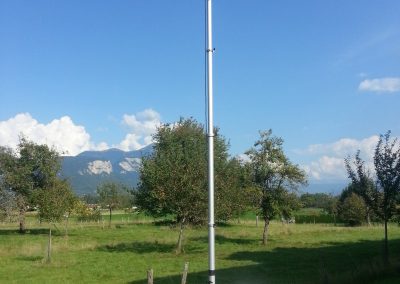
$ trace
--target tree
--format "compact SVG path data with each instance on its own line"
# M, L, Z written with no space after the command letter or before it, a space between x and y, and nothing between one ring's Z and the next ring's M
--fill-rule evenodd
M61 167L60 157L57 151L48 147L47 145L38 145L22 137L17 147L16 151L2 147L0 151L0 169L2 188L6 189L14 194L19 210L19 214L20 218L19 222L21 234L25 232L25 213L28 206L32 204L33 193L37 190L44 190L52 187L58 178L58 174Z
M384 221L384 259L387 264L388 262L389 253L388 248L388 238L387 223L396 212L396 205L400 191L400 146L397 139L390 139L391 132L389 130L385 135L381 135L374 152L374 163L376 178L376 182L373 181L369 173L365 168L365 163L360 156L360 151L358 151L352 164L349 157L345 161L347 170L352 182L350 186L347 190L349 194L353 191L361 196L364 200L368 207L372 208L375 214Z
M400 191L400 146L397 139L390 139L391 132L389 130L385 135L381 135L375 150L374 157L374 162L377 180L376 187L381 193L380 210L376 213L380 214L384 222L385 237L384 242L384 258L386 263L388 263L389 252L388 249L388 238L387 223L396 211L396 201Z
M332 198L327 209L328 214L332 215L334 219L334 224L336 227L337 222L337 218L339 211L339 201L337 196L336 196Z
M357 226L361 225L363 221L365 221L367 210L366 205L363 198L353 192L348 196L346 197L341 205L340 210L340 214L342 219L351 226Z
M360 196L364 200L366 207L366 219L369 227L371 223L371 215L373 212L378 210L379 193L376 189L374 182L365 166L365 162L361 159L360 155L360 151L357 151L353 161L349 156L345 160L345 164L348 175L352 182L347 189L349 193L353 192Z
M178 123L162 125L153 137L154 146L152 155L143 158L140 173L140 181L136 196L136 202L138 206L154 217L164 216L173 213L180 228L176 252L180 254L182 250L184 229L187 224L203 224L207 217L207 147L204 129L202 125L193 119L181 119ZM216 220L225 220L231 216L233 207L226 204L232 201L228 198L237 193L239 186L235 184L237 180L234 176L237 170L235 162L229 163L227 150L229 146L216 130L214 158L215 168Z
M331 194L323 193L305 193L300 196L300 200L301 202L303 207L308 208L320 208L325 210L328 211L327 209L328 209L331 203L333 197Z
M70 186L67 181L63 180L56 180L51 188L37 190L34 194L33 200L38 207L38 216L41 222L42 221L48 222L53 224L61 221L66 213L72 209L74 204L75 197Z
M38 216L40 221L45 221L49 223L49 235L48 248L47 261L50 262L51 260L51 245L52 231L51 226L54 225L57 229L56 224L62 220L66 214L69 218L69 213L72 211L74 206L77 199L74 194L69 184L66 180L55 179L53 183L50 187L45 188L41 188L33 192L33 201L38 207ZM67 219L65 225L65 234L68 235L68 218Z
M291 209L290 192L296 189L300 185L306 184L306 177L305 172L296 165L292 164L283 152L283 139L272 135L272 130L260 131L260 138L255 142L254 147L246 152L250 159L251 170L254 184L258 187L261 192L261 199L259 203L259 207L264 220L264 227L262 243L266 245L268 236L268 232L270 221L278 214L290 213Z
M239 220L241 214L252 205L251 201L252 201L251 181L247 172L246 165L242 164L237 158L233 158L228 160L221 160L221 165L218 165L215 178L217 191L216 192L216 218L217 222L225 222L235 217Z
M123 202L124 197L128 196L126 191L124 191L125 187L123 185L110 181L100 184L97 188L97 193L99 196L99 200L101 205L107 207L109 211L109 225L111 228L112 212L113 210L119 208Z

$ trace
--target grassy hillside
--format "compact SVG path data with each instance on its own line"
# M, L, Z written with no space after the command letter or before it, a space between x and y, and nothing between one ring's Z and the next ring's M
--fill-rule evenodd
M84 223L72 222L69 237L64 236L61 225L53 238L53 260L49 265L45 259L47 244L47 226L38 224L33 220L28 221L31 230L25 235L19 235L16 231L16 225L0 224L0 283L66 283L70 282L83 283L146 283L146 272L150 267L154 269L155 283L180 283L180 274L186 261L190 261L188 283L207 283L207 230L203 228L188 228L185 237L185 253L179 256L175 255L174 250L178 234L177 228L154 225L150 219L143 219L139 216L128 220L126 215L116 215L111 229L101 223ZM264 247L260 245L262 226L256 227L254 221L242 220L240 224L235 223L217 228L216 246L218 283L400 283L399 265L400 237L400 229L396 224L389 227L392 266L388 269L383 269L381 257L383 226L353 228L347 227L336 227L324 224L282 224L278 222L272 223L269 244Z

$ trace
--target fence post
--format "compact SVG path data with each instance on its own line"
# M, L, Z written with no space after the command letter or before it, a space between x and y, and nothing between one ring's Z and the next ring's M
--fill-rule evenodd
M181 284L186 284L187 276L188 272L189 262L185 262L183 274Z
M51 233L51 227L49 228L48 243L47 258L47 262L50 263L51 261L51 257L52 243L52 239L51 241L52 235L51 237L52 233L51 235L52 231Z
M151 269L147 271L147 276L148 282L146 283L150 284L153 284L153 269Z
M258 227L258 223L259 217L260 216L256 215L256 227Z

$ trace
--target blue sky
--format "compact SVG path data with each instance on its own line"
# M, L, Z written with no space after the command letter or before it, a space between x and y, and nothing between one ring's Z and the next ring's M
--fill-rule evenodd
M39 142L53 143L72 154L82 150L111 148L134 149L151 142L148 138L160 122L175 122L181 116L204 120L204 0L88 1L0 1L0 144L13 146L20 132ZM221 133L230 140L232 155L242 154L257 139L258 130L272 128L275 134L284 138L286 151L293 161L303 166L315 181L341 180L345 179L342 162L345 156L359 149L365 150L365 158L369 161L378 135L391 129L395 137L400 135L399 111L400 97L400 1L359 1L317 0L313 1L214 0L215 124L221 128Z

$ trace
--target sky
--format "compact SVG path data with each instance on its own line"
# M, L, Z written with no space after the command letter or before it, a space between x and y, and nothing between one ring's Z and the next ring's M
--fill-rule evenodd
M193 117L204 124L205 120L205 8L205 0L120 0L112 1L38 0L34 1L0 0L0 145L15 147L21 134L38 143L47 143L72 156L86 150L102 150L114 147L124 150L135 150L152 142L151 137L161 123L173 123L181 117ZM292 161L306 170L311 181L323 183L346 181L343 158L360 150L368 165L372 165L373 150L381 134L391 129L393 137L400 136L399 110L400 100L400 0L307 0L303 1L231 0L213 0L214 40L214 100L215 124L229 141L231 156L240 155L252 146L260 130L272 129L274 134L283 138L285 151Z

